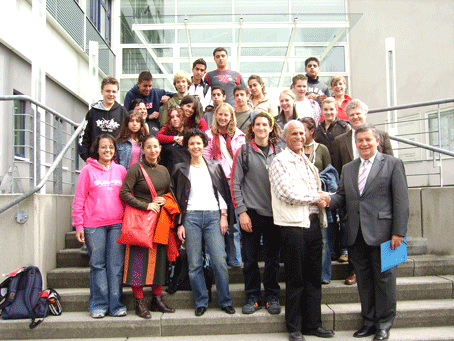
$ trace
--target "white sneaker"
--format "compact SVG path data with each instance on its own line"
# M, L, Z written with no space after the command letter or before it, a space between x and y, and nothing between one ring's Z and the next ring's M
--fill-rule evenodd
M105 312L93 312L89 315L91 315L91 317L96 319L97 318L101 318L105 317Z
M127 316L127 311L125 310L123 310L121 311L115 315L112 316L116 317L122 317Z

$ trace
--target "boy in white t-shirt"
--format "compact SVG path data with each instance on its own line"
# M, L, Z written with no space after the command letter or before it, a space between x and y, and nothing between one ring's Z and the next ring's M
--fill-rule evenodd
M306 76L302 74L296 74L292 79L292 90L295 94L296 98L296 111L298 114L298 118L308 117L312 117L315 121L317 125L320 123L321 116L321 112L319 104L315 101L306 97L307 87L307 82L308 80Z

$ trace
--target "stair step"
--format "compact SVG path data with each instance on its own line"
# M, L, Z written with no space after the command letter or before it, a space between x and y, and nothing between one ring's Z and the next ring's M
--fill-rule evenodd
M427 276L423 277L403 277L397 279L397 299L401 301L438 299L448 299L454 297L453 288L454 276ZM357 303L359 302L358 290L356 285L350 286L345 286L341 280L333 281L328 285L322 286L322 304L334 304ZM57 290L62 297L61 303L64 311L87 311L88 307L89 292L89 288L63 288ZM194 309L192 292L188 291L179 291L171 295L164 292L164 300L170 306L177 309ZM230 284L230 295L235 306L242 306L245 301L244 284ZM127 307L128 310L133 310L134 305L132 292L130 288L124 287L123 302ZM285 305L285 283L280 283L281 288L280 297L279 297L281 305ZM215 307L217 301L216 288L214 285L212 289L213 297L213 301L209 307ZM149 288L145 287L145 295L148 301L151 296L151 292ZM426 289L430 287L430 291Z
M422 255L427 253L428 242L427 238L421 237L413 237L409 236L407 239L407 249L409 255ZM75 237L75 231L70 231L65 234L65 248L70 249L77 249L81 247L81 243L78 242Z
M77 231L70 231L65 234L65 248L69 249L76 248L80 248L82 245L79 241L78 242L75 236L76 232Z
M258 331L262 333L278 333L286 336L284 308L282 313L278 315L269 315L267 311L263 309L251 315L242 315L240 307L236 307L237 313L229 316L217 308L208 309L203 317L195 317L193 309L181 309L172 314L153 313L151 320L140 319L132 311L128 311L128 316L120 318L106 317L102 319L92 319L87 312L64 312L62 316L50 316L38 327L32 330L28 328L29 320L3 320L0 332L0 339L38 339L125 338L163 336L184 336L184 340L189 340L189 335L196 335L198 340L202 340L200 335L225 335L242 334L252 334ZM397 314L391 339L396 340L393 334L408 335L415 332L414 328L449 326L448 331L452 331L452 326L454 319L454 300L450 299L440 300L402 301L397 303ZM322 305L322 323L325 328L333 329L337 332L357 330L361 325L360 308L360 303L337 304ZM397 332L397 328L408 328L408 332ZM410 340L424 340L417 334L412 334L419 336ZM437 338L433 340L451 340L448 338ZM351 340L349 331L347 336L347 340Z
M440 326L452 326L454 321L454 300L450 299L441 299L439 300L431 300L397 301L397 312L394 325L397 328L431 327ZM360 303L352 304L328 304L329 308L334 312L335 318L335 330L358 330L362 325L362 320L360 316Z
M57 260L58 268L48 272L47 276L48 286L59 288L84 287L88 287L89 279L88 257L80 256L78 249L67 249L58 252L57 257L60 261ZM454 256L416 255L414 256L409 256L406 262L398 266L398 277L429 276L445 275L454 274ZM332 262L332 276L333 280L340 280L345 279L348 273L348 267L346 263ZM243 283L243 279L242 268L229 268L229 280L231 284L238 283ZM284 267L281 263L281 268L280 281L284 283ZM259 267L263 278L264 263L259 261ZM80 266L78 259L86 262L86 266ZM76 264L72 261L76 258Z
M442 327L408 328L392 328L390 340L395 341L454 341L454 327L450 326ZM154 336L153 341L211 341L214 339L217 341L232 341L232 335L200 335L196 336L155 337ZM282 333L254 334L239 334L235 336L235 341L288 341L288 333L284 332ZM335 341L358 341L352 336L355 330L347 331L336 331L335 336ZM95 341L144 341L144 338L124 338L117 337L115 338L99 338ZM305 336L306 341L320 341L320 338L313 336ZM44 339L35 339L35 341L45 341L49 338ZM54 339L54 341L66 341L66 339ZM23 339L16 341L24 341Z

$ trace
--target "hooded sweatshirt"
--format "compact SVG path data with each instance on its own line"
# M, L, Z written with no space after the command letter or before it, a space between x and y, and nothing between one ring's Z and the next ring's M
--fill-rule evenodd
M119 131L122 122L127 114L127 112L123 106L116 102L108 111L103 105L103 101L101 100L92 105L91 109L88 112L85 119L86 125L79 138L79 154L85 162L92 151L91 148L98 135L105 133L111 134L115 139Z
M119 165L112 161L109 169L105 169L96 159L88 158L87 165L83 168L79 177L73 203L72 215L73 217L73 226L75 226L77 231L82 231L85 227L92 228L122 223L124 209L124 205L119 196L120 189L127 172L123 166Z
M159 118L155 119L149 119L150 115L154 112L159 112L161 107L161 98L165 95L171 97L175 94L162 89L152 88L147 96L142 95L139 91L137 83L127 93L124 100L124 106L127 110L131 101L135 99L143 99L145 102L147 110L147 123L150 129L150 134L155 135L159 132L160 126Z

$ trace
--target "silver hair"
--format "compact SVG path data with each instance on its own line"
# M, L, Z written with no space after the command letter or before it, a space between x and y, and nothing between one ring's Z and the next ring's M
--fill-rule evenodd
M368 111L368 107L365 103L358 99L354 99L347 105L346 110L347 116L351 110L354 109L359 108L363 110L366 114Z

